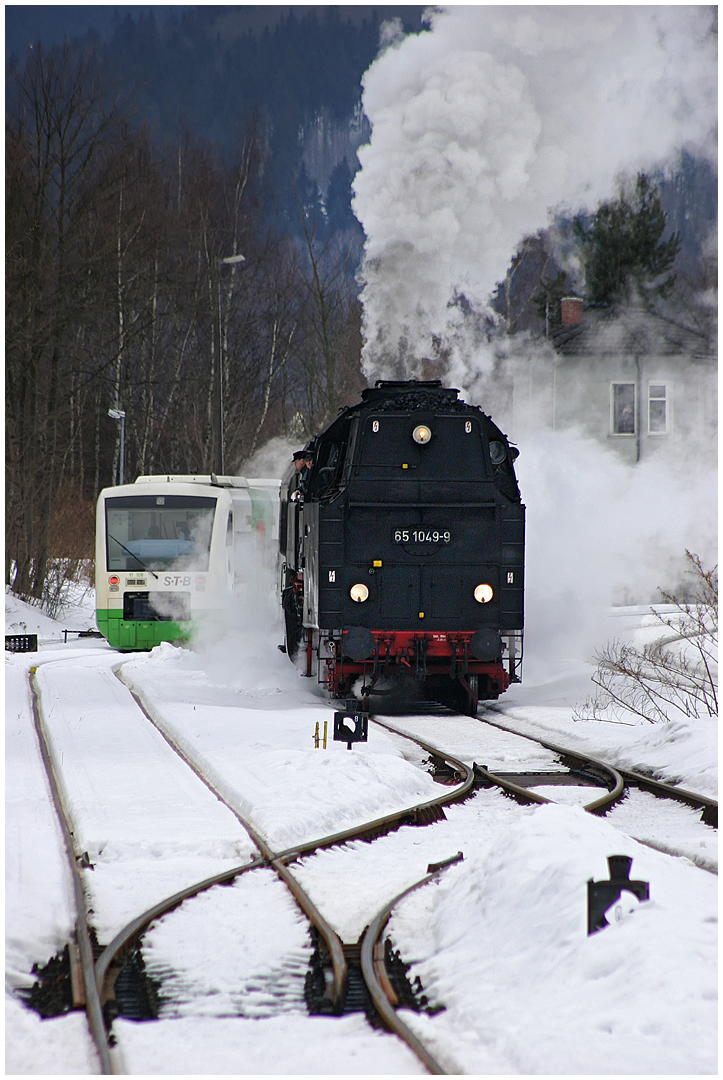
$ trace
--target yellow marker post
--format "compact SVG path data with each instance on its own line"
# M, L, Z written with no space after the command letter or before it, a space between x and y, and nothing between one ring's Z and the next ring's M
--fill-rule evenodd
M315 727L315 733L313 737L314 738L315 748L319 749L319 723L317 720Z
M327 749L327 727L328 723L325 719L324 723L323 742L323 749Z

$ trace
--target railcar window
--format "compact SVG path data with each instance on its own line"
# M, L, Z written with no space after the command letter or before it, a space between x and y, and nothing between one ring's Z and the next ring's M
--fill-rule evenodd
M151 570L208 570L212 532L217 500L209 497L190 497L174 495L141 495L106 499L107 568L111 571L129 571L145 567Z
M369 416L366 421L359 462L362 477L392 479L395 470L413 480L476 480L488 478L479 421L470 415L425 417L424 422L430 427L432 434L430 441L423 445L416 444L411 433L420 421L415 415L406 416L381 414L377 417ZM409 467L405 470L401 469L404 464Z

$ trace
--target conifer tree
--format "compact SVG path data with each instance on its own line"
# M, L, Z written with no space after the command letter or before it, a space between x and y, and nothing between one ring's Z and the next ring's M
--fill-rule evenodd
M666 226L666 216L662 209L660 196L647 175L639 172L633 191L622 188L618 198L601 204L588 223L580 215L574 221L574 231L581 245L585 271L587 299L595 303L610 303L614 301L629 301L635 293L642 297L665 296L676 280L672 268L681 246L680 233L673 233L666 241L662 239Z

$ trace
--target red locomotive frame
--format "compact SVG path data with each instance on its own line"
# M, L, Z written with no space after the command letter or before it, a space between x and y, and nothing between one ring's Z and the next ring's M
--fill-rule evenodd
M514 671L514 655L509 658L510 671L505 667L502 659L491 662L478 661L470 655L470 641L474 634L474 630L445 632L432 631L371 630L377 645L374 657L364 661L355 661L345 656L338 640L321 634L331 655L319 661L319 677L333 697L342 697L349 693L352 685L359 676L363 676L367 685L372 688L391 666L408 670L409 674L425 681L432 679L450 679L461 683L475 709L477 704L476 679L470 680L470 676L484 676L488 681L486 697L493 698L506 691L512 681L517 681ZM307 676L313 675L314 641L315 631L306 630ZM325 678L320 668L323 662L326 666Z

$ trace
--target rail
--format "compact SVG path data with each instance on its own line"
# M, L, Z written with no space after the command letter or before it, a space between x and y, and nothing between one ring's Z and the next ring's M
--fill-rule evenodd
M611 765L593 756L564 748L556 744L516 730L488 717L478 717L479 721L506 732L531 741L561 756L584 762L589 762L600 769L616 775L624 788L626 782L657 795L679 801L702 811L702 821L717 829L718 801L712 798L665 782L639 772ZM608 798L601 799L599 806L595 804L585 807L589 812L603 813L620 797L621 791L614 797L611 791ZM620 785L616 782L616 788Z
M385 905L371 922L363 938L361 950L361 964L363 977L370 992L374 1006L386 1025L406 1043L432 1075L447 1075L446 1071L399 1016L390 1000L390 989L383 962L383 951L379 949L380 939L395 905L410 893L438 878L446 867L459 860L459 856L449 860L417 882L401 892Z
M88 919L88 910L79 869L80 853L75 850L70 816L63 799L39 709L35 676L36 668L30 668L30 685L34 723L43 763L51 790L54 805L63 836L66 854L71 873L76 910L76 935L80 958L80 964L85 1006L90 1032L98 1054L102 1074L112 1074L114 1070L112 1066L99 990L95 974L93 954Z

